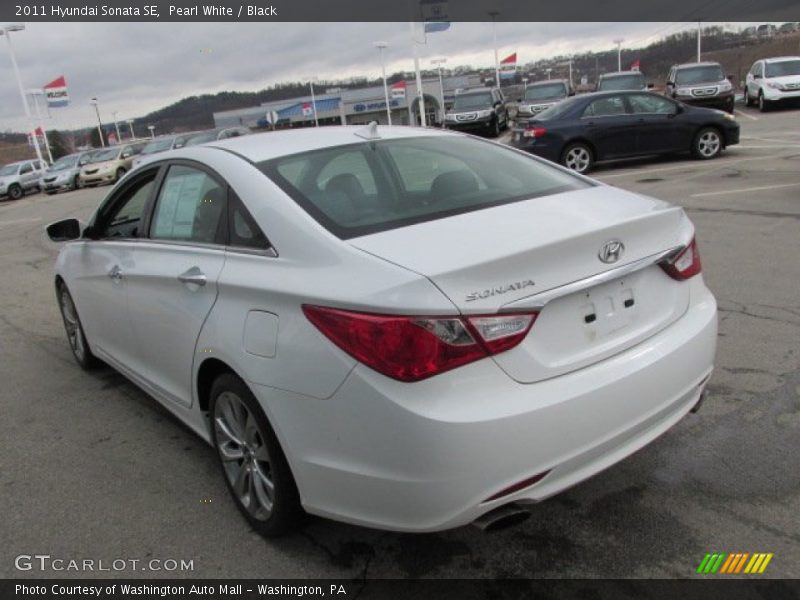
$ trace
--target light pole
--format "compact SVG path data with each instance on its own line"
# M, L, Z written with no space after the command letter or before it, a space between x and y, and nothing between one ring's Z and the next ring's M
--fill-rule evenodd
M546 68L547 79L550 80L551 78L551 73L553 69L551 68Z
M131 138L134 140L136 139L135 136L133 125L134 123L134 119L130 119L126 121L129 126L129 129L131 134Z
M319 79L316 77L310 77L305 80L309 85L310 89L312 109L315 123L315 127L319 127L316 103L313 83Z
M26 91L28 95L32 96L34 104L37 123L42 132L43 138L50 163L53 164L53 158L40 110L38 100L39 96L44 96L44 91L40 89L30 89Z
M117 113L118 112L114 111L112 113L112 117L114 121L114 124L116 132L117 139L117 143L121 143L121 136L118 122L116 116L117 118Z
M94 107L96 112L98 123L98 127L97 127L102 147L105 148L105 142L102 129L102 125L100 116L99 111L99 105L97 97L92 97L90 102Z
M621 66L621 44L623 43L624 39L619 38L612 41L617 45L618 61L618 71L622 71Z
M412 21L409 22L410 29L415 71L416 93L418 101L418 112L420 119L420 126L425 127L427 126L425 110L425 106L424 93L421 74L419 64L419 52L417 47L417 43L415 31L415 23ZM409 106L413 108L413 103Z
M149 130L151 139L154 139L155 135L154 134L155 126L153 125L148 125L147 128Z
M386 77L384 57L383 51L388 47L388 43L384 41L378 41L373 44L379 51L382 72L382 76L385 100L388 125L392 125L391 110L387 81Z
M492 20L493 31L494 49L495 77L495 84L499 89L500 85L499 65L498 58L497 37L496 22L496 18L500 13L497 11L490 11L488 14Z
M697 63L701 62L701 36L702 34L701 21L698 21L697 26Z
M26 27L22 24L13 24L0 27L0 35L4 35L8 44L13 69L18 86L21 99L23 103L25 115L32 133L32 139L36 155L39 160L43 160L36 133L36 127L32 125L32 119L29 107L26 98L11 39L10 32L24 31Z
M442 64L446 63L447 59L443 57L440 58L432 59L430 63L437 66L440 88L441 109L442 119L441 125L444 129L445 123L445 100L443 83L442 72Z

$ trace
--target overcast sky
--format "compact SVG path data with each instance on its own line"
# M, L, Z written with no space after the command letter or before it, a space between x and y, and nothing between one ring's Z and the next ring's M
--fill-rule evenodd
M138 117L187 96L220 91L256 91L281 81L294 81L311 76L327 79L380 75L378 52L371 43L376 40L387 41L387 73L414 69L408 23L30 23L24 32L11 33L25 87L40 87L62 74L67 78L71 106L51 111L52 118L45 121L46 128L72 128L96 123L90 97L99 97L102 121L109 123L115 110L119 120ZM556 55L613 49L615 38L625 38L624 46L642 46L693 24L670 23L501 23L496 24L500 59L517 50L520 63ZM448 31L428 35L426 45L419 46L422 68L430 67L429 59L443 55L450 65L493 66L492 23L454 23ZM0 130L22 131L27 129L5 41L0 38Z

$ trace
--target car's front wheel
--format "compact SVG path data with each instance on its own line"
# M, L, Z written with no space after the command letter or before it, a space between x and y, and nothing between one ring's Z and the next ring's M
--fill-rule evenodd
M114 181L119 181L125 174L126 173L126 169L122 167L121 167L117 169L116 174L116 180Z
M703 160L715 158L722 152L723 142L720 132L716 129L711 127L707 127L700 130L695 137L693 143L692 152L695 157Z
M758 107L760 112L766 112L770 109L769 103L764 97L763 92L759 92L758 99Z
M266 537L278 536L292 531L298 526L304 513L301 507L297 488L287 461L274 432L255 397L242 380L229 372L218 377L212 385L210 411L212 422L212 435L227 486L237 506L253 528Z
M76 175L73 180L72 185L72 190L76 190L80 189L81 185L79 176L77 175Z
M572 143L563 152L561 163L568 168L581 174L587 173L592 167L594 160L592 151L590 147L583 143Z
M13 200L17 200L21 198L24 194L22 187L16 184L9 187L7 192L9 197Z
M500 136L501 132L501 127L499 117L495 117L493 123L490 127L490 130L492 137L496 138Z
M97 367L100 363L90 350L76 307L69 291L64 283L60 283L57 288L57 292L59 305L67 336L71 349L77 363L85 370L89 370Z

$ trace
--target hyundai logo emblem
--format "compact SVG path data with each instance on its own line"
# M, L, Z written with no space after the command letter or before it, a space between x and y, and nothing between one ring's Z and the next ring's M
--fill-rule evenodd
M603 244L598 254L599 259L604 263L608 264L617 262L621 257L625 248L623 243L619 240L611 240Z

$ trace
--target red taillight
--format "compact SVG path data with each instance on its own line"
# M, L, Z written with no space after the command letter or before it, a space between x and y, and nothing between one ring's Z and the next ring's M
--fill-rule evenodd
M541 137L545 135L547 130L541 127L527 127L523 133L523 137L536 138Z
M532 326L538 313L463 317L455 316L441 317L385 315L355 312L332 308L304 305L303 310L307 318L327 337L340 348L364 364L385 375L404 382L417 381L509 349L520 343Z
M688 246L676 256L668 261L662 262L661 266L666 273L674 279L681 281L686 280L701 272L702 268L700 256L695 239L693 237Z

